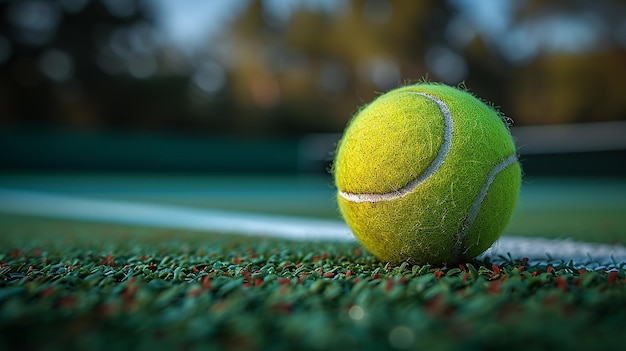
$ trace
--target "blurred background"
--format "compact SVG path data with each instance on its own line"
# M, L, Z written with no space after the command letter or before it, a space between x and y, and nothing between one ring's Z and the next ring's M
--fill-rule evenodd
M473 93L494 104L512 120L526 174L625 176L626 136L626 4L620 0L595 1L571 0L400 1L384 0L253 0L230 1L204 0L0 0L0 166L3 171L92 171L250 173L327 173L335 143L348 120L359 106L391 88L425 78L453 85L465 84Z

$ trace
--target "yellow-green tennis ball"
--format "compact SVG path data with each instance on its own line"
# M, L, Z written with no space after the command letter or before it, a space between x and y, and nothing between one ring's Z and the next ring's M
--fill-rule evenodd
M382 261L440 264L457 263L481 254L497 240L508 223L518 197L521 180L521 172L514 144L507 125L496 111L466 91L440 84L423 83L399 88L380 96L357 113L347 127L338 146L333 171L338 192L338 202L341 213L354 234L365 247Z

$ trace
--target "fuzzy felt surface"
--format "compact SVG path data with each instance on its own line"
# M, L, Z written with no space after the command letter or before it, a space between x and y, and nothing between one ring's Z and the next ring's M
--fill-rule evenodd
M338 191L338 203L343 216L355 235L365 247L381 260L395 262L408 260L413 263L452 263L476 256L491 246L505 228L516 204L521 181L521 170L516 158L515 146L505 123L496 111L469 93L452 87L436 84L417 84L396 89L381 96L357 113L347 128L339 145L333 170Z

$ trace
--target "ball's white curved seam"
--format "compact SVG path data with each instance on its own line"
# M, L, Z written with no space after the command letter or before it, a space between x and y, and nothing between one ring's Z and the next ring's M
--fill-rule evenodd
M480 211L483 201L487 194L492 183L497 175L517 160L516 154L513 154L508 157L496 165L490 172L478 195L474 199L469 209L467 218L458 234L454 244L453 252L458 256L461 252L466 235L476 219ZM467 245L466 251L471 247L471 245ZM478 235L478 240L480 240L480 235Z
M414 191L419 185L435 174L442 165L450 150L454 131L454 124L449 107L441 100L429 94L418 92L411 92L411 94L419 95L427 98L435 102L443 115L444 125L443 141L435 158L424 172L416 178L400 189L386 193L350 193L339 190L339 195L349 201L357 203L368 202L372 202L389 201L403 197Z

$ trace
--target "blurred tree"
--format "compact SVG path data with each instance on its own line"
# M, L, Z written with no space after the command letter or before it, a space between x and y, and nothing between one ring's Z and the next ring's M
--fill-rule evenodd
M513 117L517 124L549 124L626 119L626 101L618 95L623 95L621 86L626 74L626 3L619 0L609 0L601 2L550 0L529 0L521 2L503 1L497 3L503 8L500 18L492 17L494 24L481 19L469 19L474 12L458 7L453 20L449 25L452 42L456 42L468 62L469 72L467 79L469 86L491 101L498 101L505 113ZM450 3L472 6L470 1L455 0Z
M11 125L52 126L154 130L191 130L201 126L208 129L221 127L225 122L221 119L205 118L206 111L190 109L188 93L189 80L188 73L168 75L167 66L168 49L156 35L150 7L140 0L24 0L0 2L0 51L0 95L0 122ZM220 111L228 107L223 101L217 101L211 108Z
M510 81L512 89L508 92L512 109L523 124L550 124L625 119L626 113L623 84L626 78L626 2L614 0L592 3L582 1L538 0L529 2L517 12L514 25L521 31L528 42L530 61L525 65L515 69Z
M608 50L584 55L561 54L542 57L532 64L519 70L515 76L515 82L510 92L514 99L512 109L525 124L550 124L623 119L626 115L626 103L623 84L626 79L626 50Z
M228 47L221 59L232 72L231 86L237 105L249 108L235 118L243 119L241 125L264 125L284 131L340 131L349 118L364 101L369 101L377 94L399 85L406 79L418 80L426 73L422 60L415 56L442 38L446 19L451 14L436 1L407 2L400 8L385 0L362 0L351 2L348 7L325 11L306 7L306 3L300 3L283 23L273 23L270 11L262 0L254 0L245 14L233 24L233 30L225 33L219 45Z
M434 80L452 84L464 83L478 95L498 103L504 113L513 117L517 124L561 123L624 118L624 100L615 96L623 76L624 39L614 34L613 27L626 26L617 14L623 7L615 0L596 6L580 3L573 7L570 1L531 1L519 3L504 1L496 14L504 17L489 23L475 15L476 11L471 2L461 0L405 2L382 0L357 0L331 11L312 8L305 2L295 3L287 19L275 24L268 1L256 0L225 35L223 43L231 48L221 60L227 62L232 73L234 94L237 104L249 108L238 117L253 119L242 123L270 129L306 131L340 130L358 106L383 92L407 81L415 81L426 75ZM612 100L599 107L594 95L585 92L590 87ZM572 37L579 32L607 41L595 47L588 39ZM579 31L572 33L562 33L568 29ZM594 88L604 80L604 87Z
M579 0L475 1L464 0L432 1L357 0L344 2L251 0L244 12L196 52L186 55L173 44L163 41L155 30L154 3L138 0L0 0L0 122L4 125L41 125L186 131L254 135L297 134L340 131L358 106L393 87L425 77L453 85L463 82L476 94L496 103L519 124L556 123L625 119L626 106L621 87L626 75L626 4L619 0L608 0L593 4Z
M0 17L4 19L0 34L7 42L11 52L8 58L0 67L1 86L8 94L4 94L2 119L18 119L23 123L42 123L74 125L98 125L108 122L115 123L115 115L104 117L97 92L101 84L111 84L111 79L105 71L120 63L113 61L119 57L106 58L102 56L102 51L115 45L122 51L124 37L120 36L121 28L131 28L148 20L136 1L45 1L25 0L21 1L7 1L0 3Z

